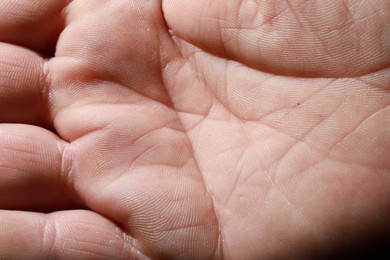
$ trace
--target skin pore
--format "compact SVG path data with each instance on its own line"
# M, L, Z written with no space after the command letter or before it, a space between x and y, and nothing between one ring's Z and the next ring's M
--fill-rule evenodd
M390 200L390 92L390 1L240 0L151 0L145 1L123 0L108 1L98 0L2 0L0 6L0 155L0 259L62 259L175 259L310 259L365 245L368 239L389 234Z

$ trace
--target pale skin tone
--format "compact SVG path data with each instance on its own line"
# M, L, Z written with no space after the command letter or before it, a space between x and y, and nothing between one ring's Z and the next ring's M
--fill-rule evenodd
M100 259L175 258L210 259L287 259L315 257L342 246L362 243L362 239L388 227L390 212L390 0L367 1L239 0L155 0L143 1L121 0L2 0L0 7L0 258L13 259Z

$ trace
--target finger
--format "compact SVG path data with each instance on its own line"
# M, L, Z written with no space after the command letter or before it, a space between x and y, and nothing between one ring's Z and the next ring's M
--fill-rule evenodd
M130 237L125 234L110 221L92 212L84 211L66 211L49 214L4 211L0 211L0 259L144 259L134 246Z
M45 99L46 93L43 59L36 54L25 49L7 44L0 43L0 123L16 123L43 124L44 120L43 110L46 102Z
M290 1L281 0L253 1L234 0L229 2L208 0L169 0L164 2L163 10L168 24L179 37L213 53L237 60L257 69L267 70L277 74L283 74L305 76L324 76L329 77L359 75L382 69L390 65L390 1L386 0L370 1L302 1L298 0Z
M65 143L60 141L55 135L48 131L37 127L25 125L0 125L0 209L17 210L30 210L47 211L55 209L62 209L76 204L75 197L67 185L68 181L67 177L63 174L66 170L67 166L62 158L66 155Z
M4 0L0 2L0 41L19 45L46 53L51 53L54 49L58 35L62 28L63 20L62 10L71 0L51 0L47 1L43 0L22 0L18 1Z

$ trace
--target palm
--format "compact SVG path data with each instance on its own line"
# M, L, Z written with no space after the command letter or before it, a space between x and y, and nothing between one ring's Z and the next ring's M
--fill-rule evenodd
M346 33L345 39L321 37L318 27L328 21L311 22L304 11L314 3L267 4L276 10L258 7L260 15L254 16L254 6L227 4L225 13L218 2L196 1L192 3L168 1L163 3L164 19L159 1L122 1L73 1L53 27L39 22L33 24L39 39L32 41L21 37L22 17L11 17L0 25L0 40L46 53L52 48L48 44L60 30L55 57L45 62L37 54L9 44L2 44L1 71L9 71L0 77L1 122L31 124L56 130L57 136L42 128L24 125L1 124L1 152L0 207L8 210L59 211L48 215L6 211L0 213L0 226L13 226L0 236L0 255L86 257L191 257L197 259L219 257L249 259L264 257L308 256L385 226L380 220L389 216L390 197L388 124L389 110L389 44L388 25L390 2L384 0L369 9L364 6L348 7L368 20L363 23L356 22L356 31ZM33 17L36 21L58 16L67 1L47 1L47 11ZM278 32L278 27L290 23L291 30L272 39L266 32ZM329 25L347 23L351 17L335 15ZM370 40L358 47L348 47L362 36ZM7 13L10 6L0 3L0 13ZM38 233L43 239L30 242L30 236ZM291 10L299 15L294 25ZM15 74L25 76L14 83ZM239 16L230 10L241 10ZM15 250L22 245L26 250Z

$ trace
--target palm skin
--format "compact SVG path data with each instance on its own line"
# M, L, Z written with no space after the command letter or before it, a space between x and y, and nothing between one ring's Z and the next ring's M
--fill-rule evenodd
M274 259L311 258L347 244L361 243L361 238L384 229L390 216L390 109L390 21L390 1L233 1L188 0L142 1L79 1L7 0L0 3L0 70L0 228L0 258L131 259L143 258L238 259ZM55 49L54 57L44 58Z

